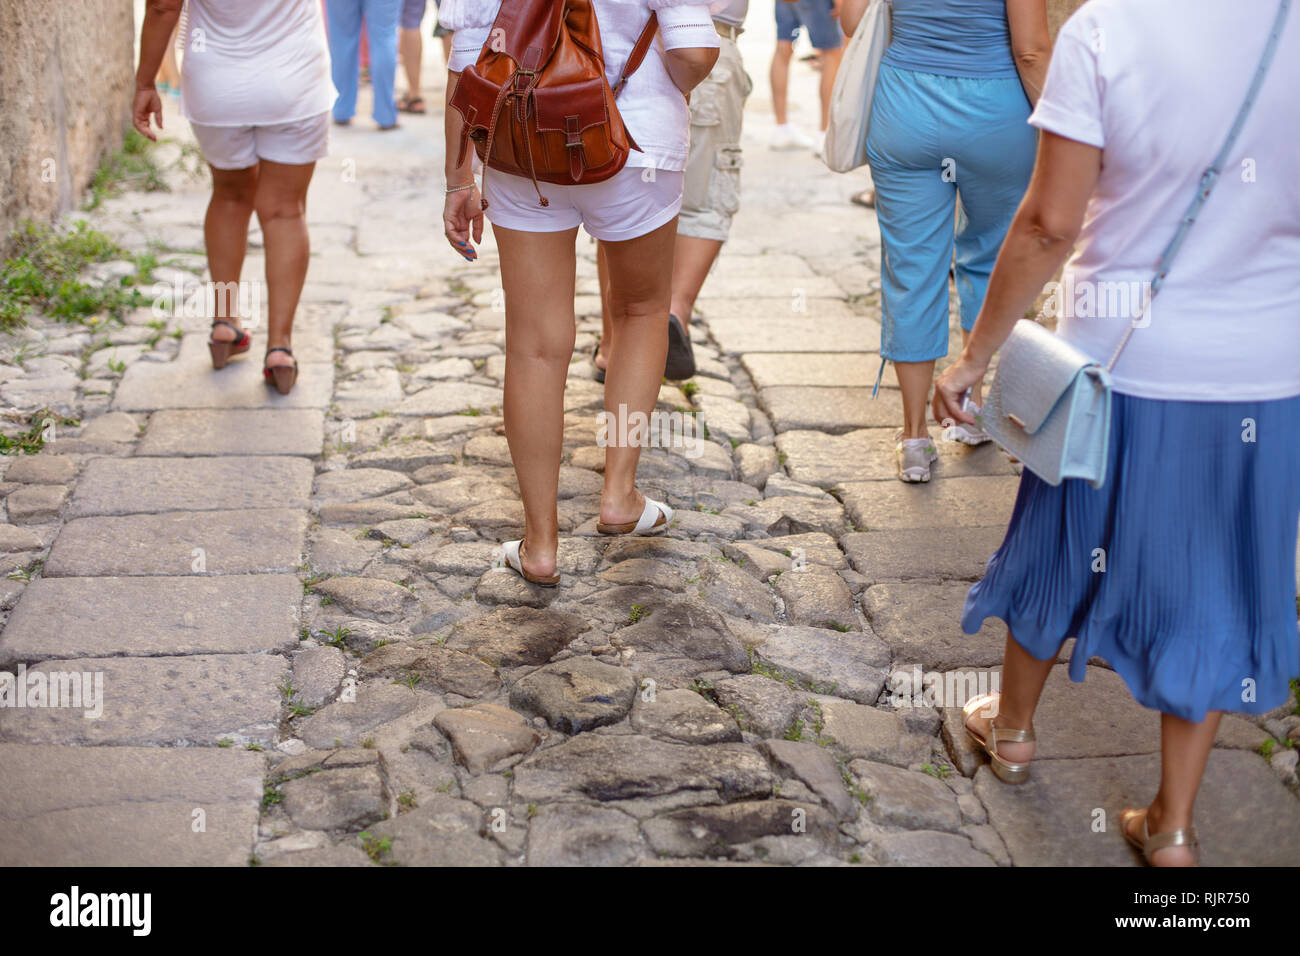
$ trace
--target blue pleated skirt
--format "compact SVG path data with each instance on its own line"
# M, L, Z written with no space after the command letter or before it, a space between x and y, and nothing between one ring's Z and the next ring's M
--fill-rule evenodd
M1101 657L1118 672L1141 705L1197 722L1211 709L1260 714L1285 702L1290 679L1300 675L1300 629L1297 624L1296 575L1297 524L1300 519L1300 397L1264 402L1217 403L1161 401L1114 394L1107 480L1100 490L1073 478L1054 488L1025 470L1004 543L988 562L985 577L967 594L962 628L973 635L990 616L1005 621L1016 641L1038 660L1054 658L1066 638L1077 638L1068 670L1073 681L1082 681L1090 656Z

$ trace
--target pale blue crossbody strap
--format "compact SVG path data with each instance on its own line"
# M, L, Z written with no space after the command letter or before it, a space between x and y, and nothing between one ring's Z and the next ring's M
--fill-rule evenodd
M1108 372L1113 369L1134 331L1138 327L1169 271L1171 265L1200 211L1210 195L1259 93L1280 41L1290 7L1290 0L1281 0L1256 72L1235 120L1221 148L1211 164L1202 174L1195 197L1185 213L1175 234L1162 253L1154 276L1150 283L1150 289L1139 314L1130 325L1107 365Z

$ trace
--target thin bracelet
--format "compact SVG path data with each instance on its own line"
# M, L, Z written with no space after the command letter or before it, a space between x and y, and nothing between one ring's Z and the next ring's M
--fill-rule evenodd
M446 189L444 193L448 195L452 193L469 189L475 188L477 184L472 182L470 184Z

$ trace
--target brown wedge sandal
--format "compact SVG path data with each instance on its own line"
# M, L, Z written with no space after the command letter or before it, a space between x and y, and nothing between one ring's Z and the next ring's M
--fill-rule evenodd
M296 382L298 374L298 364L295 357L291 366L281 366L269 367L264 364L263 373L266 384L275 388L279 394L288 395ZM283 352L293 357L292 349L281 347L275 347L267 350L267 356L273 352Z
M213 369L219 370L225 367L232 356L247 352L251 346L251 337L247 331L232 323L222 319L212 321L213 330L219 325L228 327L236 333L236 337L230 341L218 341L210 336L208 342Z

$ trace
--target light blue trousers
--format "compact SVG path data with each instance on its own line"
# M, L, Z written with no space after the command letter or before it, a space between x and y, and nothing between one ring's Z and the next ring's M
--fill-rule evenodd
M962 329L971 330L981 307L994 261L1033 171L1037 133L1026 123L1030 108L1018 78L965 78L910 71L882 65L878 76L866 146L876 197L876 207L882 240L882 359L919 363L947 355L949 338L948 273L954 262Z
M365 21L369 51L370 76L374 98L372 114L377 124L386 127L397 123L394 87L397 60L397 39L401 0L326 0L328 41L330 50L332 79L338 95L332 110L333 119L340 122L351 119L356 111L359 74L359 47L363 15Z

